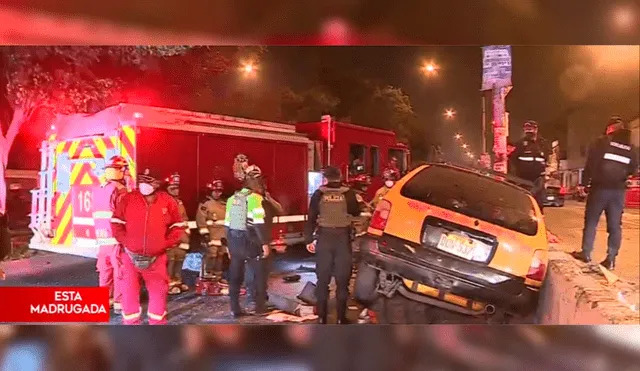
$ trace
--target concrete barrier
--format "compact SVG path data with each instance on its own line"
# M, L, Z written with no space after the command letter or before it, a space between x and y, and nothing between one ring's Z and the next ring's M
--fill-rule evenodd
M547 278L542 288L537 318L538 324L561 325L635 324L640 324L640 314L638 310L638 284L621 280L610 285L596 264L588 265L575 260L561 249L554 247L549 255L549 265Z

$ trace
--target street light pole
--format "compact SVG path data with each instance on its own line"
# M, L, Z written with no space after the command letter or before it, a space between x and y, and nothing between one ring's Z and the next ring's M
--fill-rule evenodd
M482 103L482 153L486 153L487 152L486 145L486 95L484 91L481 91L482 97L481 101Z

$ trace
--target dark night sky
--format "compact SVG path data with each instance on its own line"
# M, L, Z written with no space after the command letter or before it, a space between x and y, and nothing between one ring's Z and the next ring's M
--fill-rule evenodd
M481 92L482 55L480 46L432 47L271 47L261 67L269 77L299 88L311 85L319 65L330 59L332 65L339 64L348 70L361 70L365 76L381 78L385 82L403 89L409 96L420 121L427 125L441 126L441 138L445 151L459 151L453 144L452 137L456 131L468 138L474 152L479 154L481 146ZM512 48L513 64L513 89L507 99L507 108L511 115L511 136L520 136L520 124L528 119L538 120L542 132L553 133L550 122L556 119L568 108L574 104L600 102L603 96L616 97L610 111L624 115L637 115L639 95L638 64L638 48L631 49L631 55L625 56L625 65L620 73L609 66L603 69L598 68L599 59L594 59L580 47L570 46L517 46ZM423 62L434 60L441 69L436 78L426 78L419 69ZM449 106L457 111L457 118L453 122L444 119L442 114ZM599 49L598 54L620 53L618 49L606 51ZM610 61L610 57L603 61L608 64L619 64L617 60ZM602 85L596 90L592 84L584 85L584 81ZM571 97L580 92L589 93L585 96ZM490 106L487 119L491 119ZM491 143L488 137L488 146L490 151Z

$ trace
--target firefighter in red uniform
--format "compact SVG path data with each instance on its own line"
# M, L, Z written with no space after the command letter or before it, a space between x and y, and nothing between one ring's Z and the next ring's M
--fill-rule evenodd
M148 290L149 300L147 313L150 324L166 324L168 284L167 267L167 250L178 244L187 227L181 216L177 202L167 193L159 190L161 183L146 170L138 178L138 189L124 196L118 205L112 219L113 234L122 247L119 252L121 263L123 324L141 324L140 287L140 277Z
M104 229L100 228L102 233L98 236L99 247L96 267L99 274L99 285L102 287L109 287L112 306L117 315L121 312L121 290L118 254L119 245L111 232L110 223ZM105 168L105 179L107 181L103 187L104 200L109 203L105 223L111 219L113 213L123 197L127 194L127 189L125 185L125 171L128 165L127 160L120 156L113 156ZM100 220L99 215L94 218Z
M181 238L180 242L174 247L168 250L167 254L168 258L168 263L167 267L169 278L169 294L174 295L182 293L180 292L188 291L189 287L183 283L181 274L182 272L182 267L187 251L189 248L189 239L190 229L187 228ZM180 189L180 174L175 173L166 179L167 185L167 193L174 197L174 198L178 204L179 211L183 221L188 224L188 217L185 206L179 197Z

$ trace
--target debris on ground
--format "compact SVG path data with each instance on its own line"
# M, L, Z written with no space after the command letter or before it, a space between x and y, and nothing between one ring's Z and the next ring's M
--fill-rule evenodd
M292 275L288 275L284 277L283 276L283 281L288 283L292 283L299 282L301 278L302 277L298 274L294 274Z
M299 323L318 319L318 316L314 314L308 315L302 317L285 313L281 311L274 311L266 317L266 319L277 323L290 322Z
M599 265L600 270L606 279L609 285L611 285L615 283L617 281L619 281L619 277L601 265Z
M314 306L316 305L317 301L315 294L316 286L315 284L309 281L308 280L303 288L303 289L297 297L297 299L298 299L307 304Z
M296 272L306 272L315 273L315 268L313 267L300 265L296 270Z

